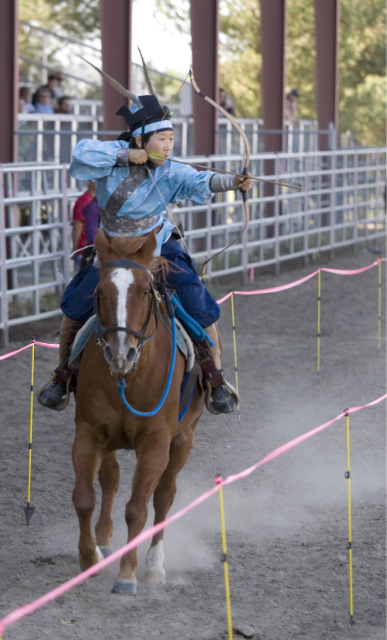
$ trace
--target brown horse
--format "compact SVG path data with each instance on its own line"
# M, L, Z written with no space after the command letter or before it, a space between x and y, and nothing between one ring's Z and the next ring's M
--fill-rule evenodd
M119 468L116 458L116 450L130 448L135 450L137 462L132 484L132 492L125 511L129 542L142 531L147 519L147 505L153 493L155 524L164 521L175 497L177 475L187 461L191 448L194 430L204 408L203 394L199 391L194 395L189 409L178 424L180 388L185 374L184 357L177 351L170 388L164 403L155 416L145 417L133 415L122 403L117 388L117 379L125 379L127 386L125 396L129 404L139 411L151 413L163 396L171 362L172 340L170 332L159 316L159 296L154 287L154 273L157 266L154 254L156 245L155 232L137 238L115 238L108 240L100 230L95 243L101 265L100 279L95 293L97 314L99 321L99 345L92 337L87 344L81 359L76 395L76 432L72 455L76 479L73 494L73 501L80 525L79 556L82 569L89 568L111 552L113 501L119 485ZM137 549L122 557L113 592L124 594L136 594ZM162 531L153 538L146 559L146 577L148 582L161 583L165 581ZM102 491L101 511L93 535L91 523L95 502L94 480L97 473Z

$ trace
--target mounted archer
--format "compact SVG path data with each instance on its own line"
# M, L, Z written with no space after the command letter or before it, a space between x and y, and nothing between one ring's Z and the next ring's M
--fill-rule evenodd
M191 167L164 159L171 155L174 142L173 128L168 107L160 105L152 87L146 67L143 63L149 95L136 96L98 69L101 74L121 93L132 100L130 108L123 106L117 113L125 118L129 131L125 132L115 141L81 140L74 149L70 172L73 177L82 181L92 179L96 181L96 195L101 212L101 228L107 238L146 236L156 228L157 247L154 255L162 255L177 266L165 276L165 285L175 290L186 312L194 318L210 337L214 346L204 345L201 354L202 366L209 391L206 403L208 410L215 414L232 412L235 408L238 400L235 390L224 378L220 360L221 351L216 323L220 314L219 306L205 288L189 255L181 248L176 239L176 227L166 219L168 204L187 199L202 204L209 202L215 193L240 189L244 192L251 188L252 180L248 175L227 176L211 171L198 171ZM52 377L38 392L38 401L44 406L57 410L63 410L68 404L72 373L68 365L68 358L75 335L79 329L93 313L93 292L97 284L99 275L98 265L91 263L73 278L64 295L61 307L64 313L60 334L59 365Z

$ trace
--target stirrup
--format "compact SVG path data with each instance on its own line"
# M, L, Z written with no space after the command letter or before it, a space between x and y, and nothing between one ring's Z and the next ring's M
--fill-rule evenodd
M58 411L65 409L68 406L70 397L72 375L70 374L66 380L67 381L58 380L56 372L54 372L47 382L37 391L37 401L43 406Z
M222 384L217 386L211 387L209 380L204 381L206 385L205 394L205 403L208 410L211 414L218 415L224 413L230 413L234 411L239 402L238 394L233 386L222 376Z

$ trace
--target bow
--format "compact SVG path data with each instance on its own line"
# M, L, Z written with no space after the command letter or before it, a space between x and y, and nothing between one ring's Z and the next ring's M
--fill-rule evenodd
M191 83L194 90L199 96L214 107L218 111L227 118L236 129L242 138L245 146L245 156L241 173L243 175L247 175L247 170L250 160L250 145L247 137L245 133L233 116L217 103L206 95L198 86L194 78L191 69L189 73ZM213 258L219 255L240 239L246 230L250 219L250 215L248 202L246 192L241 189L244 210L245 212L245 219L243 228L240 234L225 247L211 257L202 264L202 278L204 278L206 266Z

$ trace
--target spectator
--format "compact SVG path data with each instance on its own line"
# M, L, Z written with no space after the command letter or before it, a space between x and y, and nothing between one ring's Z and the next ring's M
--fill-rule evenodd
M299 95L298 89L291 89L287 95L286 93L285 104L285 120L287 120L297 127L299 126L298 113L298 107L297 103Z
M73 246L73 251L84 248L87 245L85 231L85 220L83 210L95 197L95 183L90 180L87 183L88 187L87 191L82 194L75 203L73 211L73 230L72 234ZM78 271L80 267L82 256L82 252L80 252L75 255L75 270Z
M72 113L72 109L71 100L70 96L64 95L58 99L57 109L56 107L55 112L58 114L68 114Z
M53 103L52 105L49 88L42 86L37 90L35 94L35 101L34 105L37 113L48 114L55 114Z
M39 92L43 89L48 91L51 103L54 109L57 105L57 101L55 93L55 89L56 89L58 85L58 81L55 74L51 74L48 78L47 84L41 86L37 89L32 98L32 102L35 107L38 99Z
M58 103L59 105L59 99L63 97L64 97L63 82L64 84L65 78L65 74L60 71L55 74L55 75L57 82L56 86L53 87L54 96Z
M19 113L35 113L36 110L31 101L31 92L29 87L24 86L19 88Z
M228 113L236 117L236 113L235 108L230 98L224 89L220 88L219 91L219 103L226 111Z

